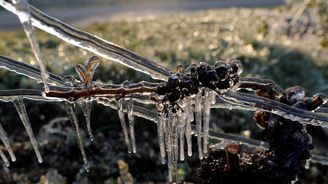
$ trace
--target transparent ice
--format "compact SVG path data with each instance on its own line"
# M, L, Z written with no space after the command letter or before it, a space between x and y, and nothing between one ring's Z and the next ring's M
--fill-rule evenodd
M85 49L97 55L105 58L111 61L118 62L126 66L134 69L140 72L150 75L152 78L161 80L166 81L171 72L167 69L145 58L141 57L134 53L122 47L98 37L82 31L72 27L60 21L45 14L39 10L31 6L28 6L29 11L22 11L24 16L21 16L24 21L29 20L31 20L33 26L28 27L27 31L30 31L30 28L34 26L67 42L78 47ZM16 14L18 13L15 7L12 3L1 0L0 5L6 9ZM34 16L31 17L29 14L26 15L27 12Z
M134 111L133 107L134 103L133 105L133 100L130 98L126 100L127 106L127 113L129 124L129 128L131 141L132 151L134 153L136 153L136 143L134 127L135 122L134 117L133 111Z
M199 159L203 159L203 154L202 137L202 96L200 91L197 95L196 93L194 104L195 108L195 119L197 135L197 139L198 149Z
M6 149L8 152L11 159L11 161L15 162L16 160L16 158L12 149L9 142L7 135L2 126L0 122L0 138L3 143L4 144Z
M74 111L74 104L71 104L67 102L65 104L67 114L74 128L78 144L82 155L83 161L84 162L86 171L88 171L88 163L82 139L80 132L79 123L76 115Z
M202 99L203 101L202 115L203 119L203 146L204 156L206 157L207 152L208 148L208 135L209 129L210 113L212 98L212 92L210 91L205 90L205 93Z
M4 153L0 150L0 156L2 160L7 167L11 165L10 164L7 158Z
M91 124L91 111L92 101L88 100L82 100L82 102L80 102L80 106L83 112L83 114L85 117L87 128L88 133L91 141L95 140L94 139L94 137L92 133Z
M28 4L27 0L13 0L13 4L14 4L16 10L16 14L18 17L29 40L32 49L36 59L40 68L42 81L43 81L45 90L48 93L49 89L47 82L48 74L41 56L39 45L35 31L33 26L32 23L29 4Z
M185 101L185 112L186 116L185 121L185 134L187 146L187 154L188 156L192 156L192 133L191 122L194 121L193 118L194 112L191 106L191 98L187 98Z
M118 102L118 114L121 124L123 131L124 139L128 149L128 152L131 153L132 149L131 150L131 145L128 134L128 130L126 122L124 109L125 107L125 99L120 99Z
M164 164L165 164L165 139L164 134L165 136L166 117L165 119L164 115L159 114L158 116L157 125L157 129L159 144L161 159L161 163Z
M169 169L169 181L176 181L177 159L184 160L184 139L186 139L188 156L192 155L191 142L191 134L197 135L197 139L199 154L199 158L206 156L209 137L221 140L230 140L260 147L265 147L265 143L261 141L253 141L242 137L216 133L209 131L209 118L211 103L213 104L212 108L238 108L252 111L260 109L270 112L294 121L298 121L302 123L326 127L328 124L328 119L327 115L320 115L310 112L301 110L267 99L240 93L232 93L228 92L219 97L224 103L214 104L216 95L208 91L204 90L204 92L183 100L179 104L182 108L184 113L179 112L178 116L169 112L167 115L161 114L153 116L147 110L134 106L132 99L121 99L117 105L107 98L97 98L98 103L118 109L119 117L120 118L126 143L130 152L135 152L134 119L133 114L154 121L157 119L158 133L162 163L165 163L166 150L167 152L167 161ZM47 92L47 74L41 60L40 51L32 24L37 27L66 41L69 43L85 49L105 58L122 63L127 66L150 75L156 79L166 80L171 72L164 68L121 47L92 35L73 28L55 19L44 14L35 8L28 5L26 1L22 0L15 0L13 4L9 2L0 0L0 4L8 10L17 14L30 41L33 50L41 69L40 78L37 72L27 67L23 69L16 65L11 66L0 58L1 67L8 69L35 79L44 83ZM86 159L82 143L77 120L73 107L69 103L67 110L70 118L75 128L79 145L86 164ZM82 107L84 116L85 114L89 135L92 140L90 122L90 112L88 107ZM129 126L126 125L125 114L125 110L127 113ZM196 128L191 125L192 120L196 122ZM61 80L54 78L56 83ZM20 113L27 117L26 110L25 113ZM26 117L24 122L29 122ZM18 108L22 110L21 104ZM0 153L2 158L4 153ZM131 139L130 143L129 134Z
M12 101L16 109L23 124L26 130L29 137L34 150L37 157L39 163L42 163L43 161L42 157L39 150L37 142L33 133L33 131L30 124L26 109L22 99L20 98L16 98Z

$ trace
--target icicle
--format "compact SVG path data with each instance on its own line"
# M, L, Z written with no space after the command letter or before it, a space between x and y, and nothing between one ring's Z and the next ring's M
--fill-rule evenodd
M185 158L184 153L184 135L185 137L184 133L185 134L184 128L180 127L182 128L179 128L180 142L180 160L183 161L184 161Z
M195 97L195 120L196 124L197 138L198 149L199 155L199 159L203 159L202 141L202 113L201 109L202 103L201 105L202 99L202 95L200 91Z
M186 126L186 116L187 118L186 111L186 103L184 99L183 101L181 101L179 105L183 109L183 113L182 111L179 111L177 114L178 122L176 126L177 126L177 132L176 132L178 139L177 144L177 146L179 142L180 143L180 147L179 145L180 151L180 160L183 161L185 157L184 152L184 142Z
M17 111L24 126L30 139L31 143L33 147L39 163L42 163L43 161L42 157L39 150L38 145L36 141L35 137L33 133L26 110L25 106L21 98L17 98L12 101Z
M12 161L15 162L16 160L16 158L12 149L9 143L9 141L5 131L4 130L1 124L0 125L0 137L2 141L5 146L5 147L9 154Z
M164 164L165 164L165 144L164 140L165 141L164 137L165 131L165 118L163 114L159 113L158 115L157 128L159 143L161 158L161 163Z
M127 100L127 112L129 123L130 136L132 145L132 152L135 153L136 153L136 142L135 137L134 124L135 120L134 122L133 107L133 101L131 98Z
M203 121L203 147L204 155L205 157L208 150L208 141L209 127L210 113L212 98L213 100L211 91L206 91L205 89L205 95L203 97L203 105L202 109Z
M70 120L73 126L75 131L78 144L79 145L82 156L86 171L88 171L87 159L83 144L81 134L80 136L80 131L79 124L78 120L74 111L74 104L71 104L67 102L65 104L67 113Z
M177 179L177 175L178 157L179 154L178 149L178 125L177 118L176 114L174 114L170 112L168 112L168 122L165 124L167 125L166 132L166 138L167 152L168 158L167 162L169 175L169 180L170 182L178 180Z
M310 163L311 159L306 159L305 168L305 169L309 169L310 167Z
M172 134L171 132L172 138L172 179L173 181L177 181L177 176L178 158L178 153L179 155L178 148L178 137L179 137L178 133L177 118L175 113L172 118Z
M187 145L187 152L188 156L192 156L192 150L191 133L191 122L192 122L191 118L191 114L195 114L194 113L191 108L191 100L192 99L188 98L186 100L185 115L186 113L185 124L186 128L185 129L185 133Z
M35 31L31 21L31 16L28 3L27 0L13 0L13 4L14 4L16 10L16 14L18 17L29 40L32 49L41 71L41 77L43 81L45 90L47 93L49 90L49 88L47 84L48 73L47 72L43 62L41 59L41 55L39 45Z
M81 104L81 108L83 112L83 114L85 117L87 126L87 130L91 141L95 140L94 139L94 137L92 133L91 124L91 111L92 101L82 101Z
M172 159L173 155L172 148L172 122L173 118L172 117L172 113L170 112L168 112L168 120L166 126L166 141L167 153L167 157L168 173L169 181L172 182L173 180L173 175L172 171L173 165Z
M0 156L7 167L11 166L10 165L10 164L7 158L4 153L0 150Z
M129 139L128 134L127 127L125 119L125 115L123 107L123 104L125 100L124 99L120 99L118 103L118 113L121 124L123 131L124 138L127 146L128 148L128 152L131 153L131 148Z
M216 103L216 93L217 92L213 91L208 92L211 93L211 103L212 105Z
M185 129L185 133L187 145L187 152L188 156L192 156L192 141L191 137L192 138L191 134L192 132L191 125L191 121L194 121L192 120L191 119L191 115L189 114L193 114L193 112L191 108L191 99L187 98L189 99L186 99L185 114L186 114L185 125L186 126Z

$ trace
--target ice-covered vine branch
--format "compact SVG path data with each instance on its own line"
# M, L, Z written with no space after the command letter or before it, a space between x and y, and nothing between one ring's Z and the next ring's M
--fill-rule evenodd
M29 6L32 24L40 29L61 39L69 43L87 50L93 53L112 61L118 62L128 67L130 67L140 72L145 73L156 79L164 80L165 81L172 72L165 68L150 60L140 56L122 47L102 39L98 37L72 27L64 23L59 20L49 16L36 8L30 5ZM16 14L16 9L13 3L9 0L1 0L0 5L6 9Z

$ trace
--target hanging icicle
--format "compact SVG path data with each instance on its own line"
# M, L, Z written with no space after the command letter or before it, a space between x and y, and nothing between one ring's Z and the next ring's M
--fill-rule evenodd
M177 134L179 145L180 150L179 153L180 159L182 162L185 158L184 151L184 147L186 127L186 116L187 118L186 109L186 101L184 100L182 100L179 104L182 110L178 111L177 114L177 120L178 118L177 127Z
M169 111L167 112L168 114L166 119L164 116L160 116L164 119L159 121L159 122L164 125L163 130L165 127L165 140L167 155L168 176L168 178L170 182L175 181L177 181L177 168L178 166L179 152L181 157L181 149L179 150L179 140L180 136L179 131L179 123L177 114L176 114ZM163 160L163 156L161 154L162 158ZM184 160L184 156L183 154L183 158Z
M177 181L177 171L179 154L178 143L179 143L178 140L179 135L178 134L178 119L176 114L174 114L172 118L172 134L171 132L172 137L171 140L172 138L172 177L173 181Z
M74 111L74 104L71 104L67 102L66 101L65 105L68 116L73 126L75 131L78 144L82 155L83 161L84 162L86 171L88 171L88 166L87 159L83 144L82 139L80 132L79 124L78 120Z
M195 121L196 125L197 139L198 149L199 159L203 159L203 155L202 136L202 110L201 112L202 104L202 92L199 92L195 97Z
M166 123L165 140L166 141L167 157L168 175L169 180L170 182L173 181L172 166L173 168L172 161L172 156L173 158L172 151L172 119L172 113L170 112L168 112L168 119Z
M180 150L180 160L183 161L184 161L185 157L184 152L184 141L185 131L184 127L179 127L178 131L179 133Z
M83 112L84 117L85 116L87 128L88 133L91 141L95 140L94 139L94 137L92 133L91 124L91 111L92 101L87 100L83 100L80 104L80 106Z
M10 164L7 158L4 153L0 150L0 156L3 162L4 162L7 168L8 166L9 168Z
M191 106L191 98L187 98L185 104L185 108L184 110L186 115L185 122L185 134L187 146L187 152L188 156L192 156L192 134L191 136L192 131L191 127L191 123L193 120L193 110Z
M25 106L21 98L17 97L19 98L16 98L12 101L16 109L23 124L25 128L30 139L31 143L33 147L39 163L42 163L43 161L42 157L39 150L37 142L33 133L26 110Z
M132 150L133 153L136 153L136 144L135 135L134 126L135 120L134 122L133 107L133 101L131 98L126 100L127 104L127 114L129 122L129 126L131 142Z
M131 146L128 135L127 127L125 119L124 107L125 103L124 105L125 100L124 99L120 99L118 102L118 113L121 124L123 131L124 138L128 149L128 152L131 153L132 149L131 151Z
M7 150L12 161L15 162L16 160L16 158L12 149L9 143L9 141L7 135L2 126L0 122L0 136L1 140L3 143L6 149Z
M203 104L202 108L203 126L203 148L204 156L206 157L208 149L208 140L209 128L210 114L211 104L212 100L213 100L211 91L205 90L204 91L204 95L202 98Z
M165 164L165 133L165 123L167 119L165 117L164 113L160 112L158 112L157 121L157 129L159 144L161 159L161 163L164 164ZM163 110L158 108L157 108L159 110Z

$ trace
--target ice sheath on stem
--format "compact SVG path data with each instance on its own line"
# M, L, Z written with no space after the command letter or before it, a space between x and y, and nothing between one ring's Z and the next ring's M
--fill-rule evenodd
M47 93L49 89L47 82L47 79L49 76L47 72L44 64L41 58L40 48L34 28L32 24L31 16L28 3L27 0L14 0L12 1L14 5L16 10L16 14L18 17L21 23L30 43L31 47L41 71L41 77L44 84L44 88Z
M26 109L22 99L19 96L12 101L16 109L23 124L26 130L29 137L34 150L37 157L39 163L42 163L43 161L42 157L39 150L37 142L33 133L33 131L30 124Z
M78 144L82 155L83 161L84 162L86 171L88 171L87 159L83 144L82 139L80 132L79 124L78 120L74 111L74 104L71 104L67 102L65 103L66 111L71 122L73 126L75 131Z
M3 128L1 124L0 125L0 136L1 140L5 146L6 150L7 150L12 161L15 162L16 160L16 158L12 149L9 143L9 141L6 133Z

